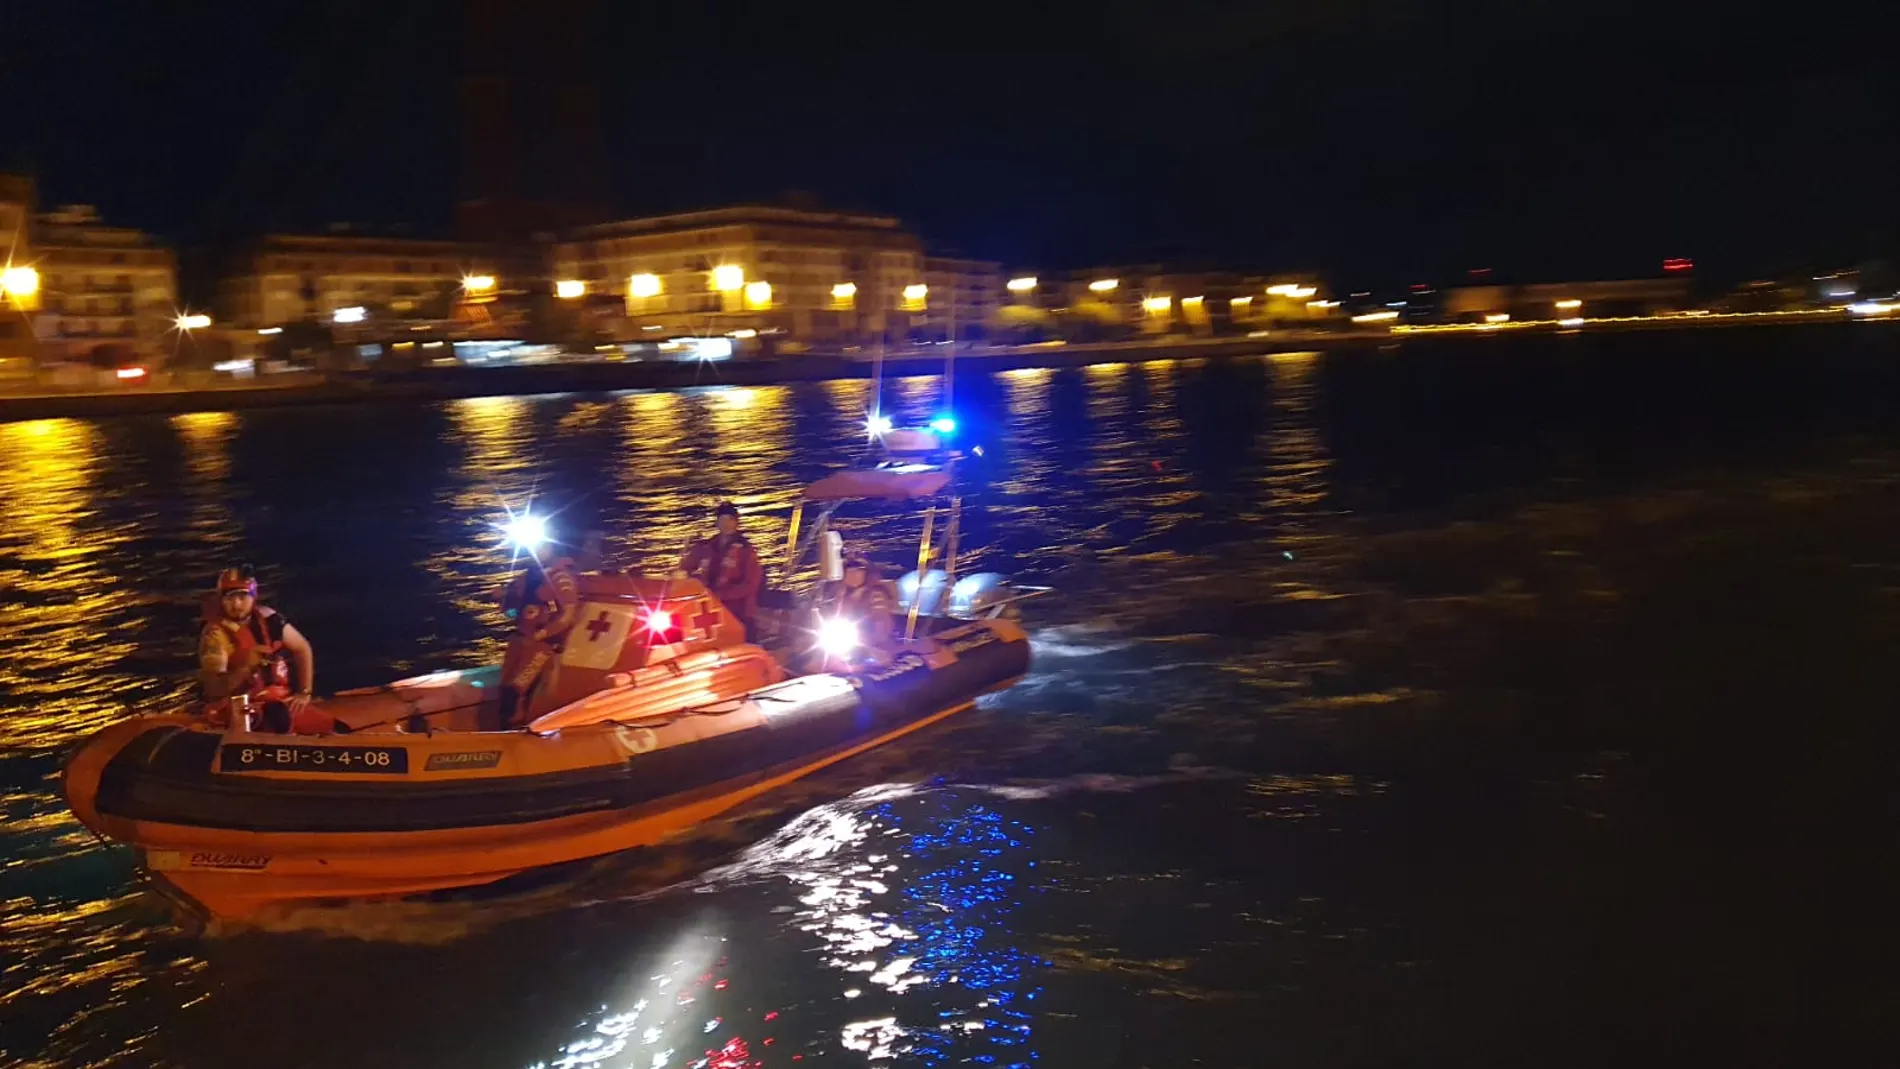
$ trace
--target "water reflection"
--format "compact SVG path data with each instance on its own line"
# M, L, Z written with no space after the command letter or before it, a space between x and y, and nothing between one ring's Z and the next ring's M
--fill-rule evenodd
M92 424L70 419L0 425L0 591L0 640L8 654L0 663L0 688L11 696L4 737L13 745L51 746L73 729L100 725L116 716L130 696L151 693L151 683L97 671L84 687L75 686L71 673L77 641L89 666L111 666L137 651L132 636L140 630L155 592L125 581L118 550L135 533L137 524L108 524L101 515L97 493L99 430Z
M222 412L203 412L176 415L169 420L184 446L186 478L183 489L189 508L187 526L194 549L207 550L205 563L231 556L234 548L243 542L242 531L232 509L235 497L229 484L232 468L231 443L240 421L238 415Z
M796 890L792 923L819 940L820 960L837 974L838 996L852 1004L839 1042L877 1062L902 1055L929 1065L968 1060L990 1064L1028 1064L1031 1023L1028 1005L1038 992L1023 974L1035 961L1003 930L1034 861L1027 860L1029 831L986 805L950 791L888 785L806 813L736 864L708 878L714 884L764 877L782 880Z
M707 1018L702 999L727 988L725 938L705 931L682 936L661 957L655 969L634 984L622 1009L603 1006L591 1027L579 1038L565 1045L555 1059L536 1063L530 1069L566 1069L613 1064L644 1069L690 1064L703 1069L710 1065L735 1069L744 1064L750 1046L741 1035L729 1035L723 1044L696 1058L691 1052L703 1046L704 1039L726 1025L722 1017Z
M1262 481L1267 492L1265 504L1291 537L1297 538L1317 518L1328 493L1328 475L1332 462L1317 422L1316 401L1318 391L1317 372L1322 356L1316 352L1275 353L1268 361L1273 390L1272 416L1263 436L1268 461Z
M446 405L452 437L461 450L449 484L438 496L431 551L422 566L438 580L449 606L464 618L480 622L475 648L450 655L459 664L485 663L500 657L504 621L494 596L509 575L511 554L501 551L503 539L496 525L510 512L530 508L535 501L539 474L533 424L534 400L520 396L460 399Z

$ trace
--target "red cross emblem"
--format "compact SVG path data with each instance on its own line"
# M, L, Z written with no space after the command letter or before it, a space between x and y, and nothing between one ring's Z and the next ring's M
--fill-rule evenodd
M589 643L597 641L606 633L612 629L609 612L602 610L598 617L588 622L584 627L590 632Z
M697 604L698 614L691 619L692 626L700 632L700 638L712 639L722 625L722 616L712 608L710 601L700 600Z

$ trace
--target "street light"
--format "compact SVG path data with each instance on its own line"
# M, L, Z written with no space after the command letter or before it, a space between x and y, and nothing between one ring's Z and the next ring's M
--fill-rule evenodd
M773 289L769 282L761 280L748 283L744 286L744 296L747 307L754 310L766 310L771 308Z
M586 283L581 280L557 280L555 290L557 298L567 300L578 299L586 294Z
M40 275L34 268L26 266L8 266L0 271L0 293L22 302L38 293L40 286Z
M1157 315L1168 313L1172 306L1172 300L1170 296L1163 295L1144 298L1142 302L1143 309L1150 314Z
M745 286L745 275L742 267L728 264L716 266L712 272L712 278L715 289L722 292L738 291Z
M1092 292L1105 293L1117 289L1119 285L1119 279L1100 279L1090 282L1088 287Z
M175 319L177 328L182 331L210 328L212 322L211 317L206 314L182 314Z
M1554 307L1558 310L1573 310L1581 308L1583 302L1579 299L1563 299L1554 302Z
M1033 276L1011 278L1006 284L1008 290L1017 293L1023 293L1035 290L1038 284L1038 279Z
M926 308L928 289L926 284L919 283L907 285L902 292L906 310L915 311L920 311Z
M852 282L841 282L834 285L830 290L834 310L853 310L855 306L855 298L857 291L857 286Z
M651 273L642 273L632 275L629 280L629 292L632 297L638 299L644 299L658 296L661 292L662 287L660 278L656 275Z
M366 318L366 308L359 306L340 307L334 312L333 319L336 324L350 324L363 322Z

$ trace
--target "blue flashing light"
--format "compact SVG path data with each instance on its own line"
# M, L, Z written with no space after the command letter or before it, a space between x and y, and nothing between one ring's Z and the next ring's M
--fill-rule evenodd
M957 422L952 416L944 415L931 420L930 427L941 434L954 434L957 429Z

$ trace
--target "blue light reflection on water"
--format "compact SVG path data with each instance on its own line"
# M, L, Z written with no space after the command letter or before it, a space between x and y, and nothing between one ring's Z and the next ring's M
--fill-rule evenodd
M1031 831L979 802L910 836L908 858L934 866L908 880L901 893L912 905L901 915L916 935L917 955L911 969L940 985L956 984L982 995L975 1008L990 1010L989 1014L964 1016L951 1009L938 1010L939 1029L917 1033L911 1049L924 1064L948 1064L957 1053L982 1064L1027 1065L1037 1057L1029 1047L1032 1015L1020 1004L1036 999L1037 988L1024 988L1025 971L1038 962L1008 938L1000 923L1014 910L1022 881L1004 867L1011 852L1023 852ZM879 815L901 829L906 822L886 804ZM967 1049L974 1043L998 1049L978 1054ZM1022 860L1024 867L1034 869L1034 861Z

